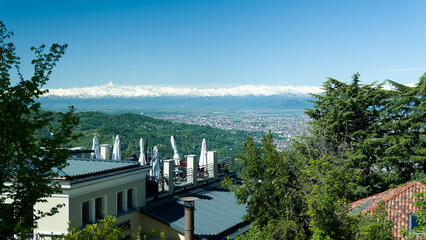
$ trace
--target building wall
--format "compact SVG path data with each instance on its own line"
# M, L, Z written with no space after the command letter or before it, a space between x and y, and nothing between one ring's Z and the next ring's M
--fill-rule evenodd
M103 177L97 176L74 182L66 182L62 184L63 194L57 194L48 198L46 203L38 203L35 207L36 210L41 210L46 211L58 204L64 204L66 205L58 210L60 211L52 216L47 216L38 220L38 227L35 231L35 233L59 235L68 232L68 222L71 221L72 226L78 228L82 227L82 203L86 201L93 201L99 197L105 198L103 202L105 211L103 214L104 216L111 215L117 217L117 224L129 222L132 229L136 229L141 222L139 215L139 208L145 206L146 200L146 182L145 178L148 170L144 169L142 170L111 174ZM120 213L117 212L117 193L121 191L126 191L133 188L133 193L136 197L133 208ZM94 204L90 207L94 208Z
M106 206L106 211L104 214L104 216L108 215L117 216L117 193L131 188L136 189L136 193L137 199L136 206L135 210L145 205L145 179L140 179L140 180L117 185L106 188L97 188L96 184L91 186L92 191L81 194L73 194L71 190L70 201L70 218L75 220L72 225L79 228L82 224L82 203L89 200L93 200L99 197L105 198Z
M179 232L172 228L152 218L141 213L139 213L140 215L139 219L140 218L142 231L147 232L148 232L152 229L156 229L160 231L161 232L165 232L168 240L185 240L184 233Z
M117 216L117 193L132 188L136 190L136 205L134 211L145 205L145 175L138 171L130 175L120 176L100 180L81 183L71 187L70 192L70 198L69 202L70 208L70 219L74 219L73 224L74 227L82 227L82 203L89 200L95 201L93 200L99 197L105 198L106 207L105 208L104 216L110 215ZM130 208L127 212L131 212Z
M389 219L393 221L394 225L394 236L397 238L402 238L400 231L404 228L408 230L409 226L409 215L414 214L419 211L419 207L415 206L414 203L416 199L414 195L418 193L426 190L423 186L419 185L413 185L405 190L405 191L399 194L385 203L388 214Z
M67 222L69 221L69 200L67 195L56 194L48 198L48 202L42 203L38 203L34 206L36 210L40 210L45 212L49 212L51 208L60 204L64 204L64 207L59 208L59 212L51 216L45 217L38 220L38 227L35 231L35 233L50 234L60 235L67 232L68 226Z

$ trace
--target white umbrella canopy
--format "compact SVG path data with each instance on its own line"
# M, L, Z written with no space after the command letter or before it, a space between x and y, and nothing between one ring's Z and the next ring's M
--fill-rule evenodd
M144 143L142 138L140 138L140 154L139 161L141 165L145 165L147 164L144 150Z
M120 140L118 135L116 135L113 149L112 160L121 160L121 155L120 144Z
M92 150L95 151L91 153L91 159L101 159L101 158L98 142L97 136L95 135L93 139Z
M174 137L172 134L171 139L171 143L174 153L173 159L175 160L175 165L178 166L180 165L180 156L177 149L177 145Z
M205 168L207 165L207 146L205 138L203 138L202 145L201 149L200 158L199 164L200 168Z
M153 149L152 164L152 169L150 171L150 176L156 178L154 179L159 179L160 177L159 159L158 154L158 150L156 146L155 145Z

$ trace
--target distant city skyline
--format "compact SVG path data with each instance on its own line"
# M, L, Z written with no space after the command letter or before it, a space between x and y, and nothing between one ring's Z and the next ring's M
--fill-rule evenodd
M328 76L349 83L354 72L361 73L361 83L381 82L390 79L404 84L415 83L426 70L424 39L426 35L426 20L423 16L426 2L420 0L398 1L312 1L269 1L235 0L197 1L193 0L171 1L152 0L140 1L79 1L63 2L43 1L3 1L0 10L0 19L14 35L11 41L16 45L17 53L22 59L22 70L26 79L31 77L31 46L55 43L67 43L70 47L55 69L50 80L45 87L52 89L84 88L105 85L110 82L122 86L147 86L204 89L233 88L246 85L277 87L293 86L301 88L321 86Z

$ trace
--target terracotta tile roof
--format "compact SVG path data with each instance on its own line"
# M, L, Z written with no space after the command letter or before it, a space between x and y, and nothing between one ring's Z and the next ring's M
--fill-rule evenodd
M414 195L418 193L426 191L426 185L416 181L398 187L357 201L350 204L352 210L351 213L356 213L360 212L365 213L369 213L375 211L380 201L383 201L387 211L388 217L394 224L394 237L398 239L405 239L401 234L401 229L406 228L404 229L409 229L409 218L410 214L415 214L419 211L419 207L415 206L416 197L415 199Z
M426 192L426 185L416 181L412 182L404 185L402 185L396 188L390 189L384 192L353 202L350 204L352 209L351 213L356 213L361 212L365 213L374 211L377 207L379 202L382 201L386 203L397 196L413 186L417 185L424 189L422 190Z

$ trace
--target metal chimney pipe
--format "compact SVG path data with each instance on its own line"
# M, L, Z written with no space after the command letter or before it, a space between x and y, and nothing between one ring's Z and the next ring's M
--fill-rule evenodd
M184 197L179 200L185 201L184 202L184 207L185 227L185 240L193 240L194 238L194 211L195 205L194 201L199 199L196 197Z
M194 238L194 208L185 206L184 210L185 214L185 240L193 240Z

